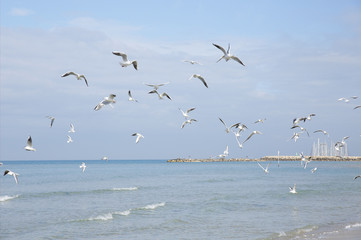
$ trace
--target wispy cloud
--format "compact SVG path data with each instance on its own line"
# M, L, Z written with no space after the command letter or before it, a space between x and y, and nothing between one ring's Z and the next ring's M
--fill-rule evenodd
M31 9L19 8L13 8L12 10L11 8L10 15L15 16L28 16L34 14L34 11L30 10Z

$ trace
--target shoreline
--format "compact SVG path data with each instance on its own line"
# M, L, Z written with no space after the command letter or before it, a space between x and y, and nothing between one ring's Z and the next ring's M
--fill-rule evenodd
M228 158L230 159L224 158L177 158L168 160L166 161L170 163L185 162L244 162L265 161L301 161L301 157L299 156L263 156L265 157L257 158ZM304 156L308 159L309 157L311 161L361 161L361 156L349 156L345 157L335 156Z

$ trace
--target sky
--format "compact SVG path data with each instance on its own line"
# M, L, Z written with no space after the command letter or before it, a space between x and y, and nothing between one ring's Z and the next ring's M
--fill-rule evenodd
M156 159L171 159L179 157L204 158L219 156L229 146L229 158L258 158L271 155L311 154L313 143L319 140L330 145L347 136L348 155L361 156L361 108L352 109L361 104L361 1L308 0L304 1L186 1L82 1L0 0L0 161L11 160L95 160L107 156L109 160ZM226 133L219 117L228 125L241 122L249 128L239 137L242 143L255 129L263 134L253 136L239 148L234 133ZM317 115L299 125L308 130L310 136L303 132L297 142L290 138L300 129L291 129L294 118L304 117L312 113ZM233 60L216 62L223 54L213 43L226 47L231 43L231 53L241 59L245 66ZM138 60L138 71L131 67L120 67L121 57L112 55L112 51L125 52L130 60ZM170 82L158 90L167 93L172 99L159 100L144 83L156 84ZM94 107L108 94L115 94L116 103L94 112ZM184 118L179 109L185 109L197 108L189 114L196 121L181 128ZM90 86L72 76L61 78L68 71L84 74ZM28 136L32 137L35 152L24 151ZM197 79L189 79L192 74L201 74L209 85L208 89ZM142 133L145 137L137 144L132 133ZM138 102L128 102L128 89ZM183 60L195 60L203 65L191 65ZM74 124L76 133L68 133L70 123ZM319 129L327 131L329 136L313 132ZM53 127L46 115L55 117ZM347 103L337 100L343 97L350 99ZM67 135L71 135L73 142L67 144ZM253 123L259 119L267 119L262 123Z

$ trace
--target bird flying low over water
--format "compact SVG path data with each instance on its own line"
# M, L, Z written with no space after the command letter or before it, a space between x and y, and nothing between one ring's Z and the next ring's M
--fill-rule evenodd
M121 56L123 60L124 61L120 63L122 67L126 67L130 65L134 65L133 66L137 71L137 61L133 60L135 61L129 61L127 55L124 53L116 51L111 52L115 55L120 56Z
M68 72L64 74L60 77L66 77L70 75L74 75L77 79L77 80L81 80L81 78L83 78L87 86L88 86L88 84L87 80L83 74L79 74L72 72Z
M100 102L98 104L94 109L96 111L100 110L104 105L108 105L112 107L113 109L112 103L116 103L117 102L113 99L117 96L115 94L111 94L107 97L106 97Z
M295 183L293 187L289 187L290 193L296 194L297 193L296 189L296 185Z
M145 137L141 134L139 133L135 133L133 134L132 135L132 136L136 136L137 137L135 142L138 143L140 139L140 138L144 138Z
M130 90L128 92L128 98L129 96L128 100L130 101L139 102L137 100L133 98Z
M266 174L270 173L269 172L268 168L269 168L271 162L270 161L265 169L259 162L257 162L260 168L261 167L265 173Z
M361 175L358 175L354 177L354 180L358 179L356 178L361 178Z
M218 45L213 43L213 45L222 51L224 55L216 62L218 62L224 58L227 63L230 59L234 60L244 66L245 66L239 58L231 54L230 51L231 47L229 43L228 46L227 53L224 48Z
M106 156L105 156L100 159L107 162L108 161L108 157Z
M11 171L9 170L5 170L4 175L5 176L6 175L10 175L14 177L16 184L18 184L18 175L20 174Z
M34 147L33 149L32 140L31 136L29 136L27 141L27 145L23 148L27 151L36 151L36 150Z
M349 136L345 136L345 138L344 136L341 142L336 142L336 144L334 146L337 151L339 151L342 146L343 148L346 143L345 140L349 138Z
M49 116L45 116L51 120L50 125L50 127L52 127L55 119L55 117Z
M315 173L317 171L317 167L316 167L310 170L312 171L310 172Z
M159 94L157 90L153 90L149 92L148 93L148 94L152 94L156 93L158 96L160 100L164 98L165 97L166 97L170 100L172 100L172 99L168 94L164 92L161 94Z
M190 80L193 78L197 78L201 80L204 85L204 86L208 88L208 86L205 80L201 75L197 74L193 74L189 79Z
M84 162L83 161L79 167L82 169L83 174L85 170L87 166L86 166Z

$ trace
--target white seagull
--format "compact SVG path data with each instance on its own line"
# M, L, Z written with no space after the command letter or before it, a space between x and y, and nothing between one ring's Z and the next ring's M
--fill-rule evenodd
M339 98L337 101L342 101L346 103L348 103L350 100L344 97Z
M71 123L70 124L70 130L67 132L72 133L76 132L75 131L74 125Z
M338 152L342 146L343 148L346 142L344 141L349 138L349 136L345 136L345 138L344 136L341 142L336 142L335 147L335 148Z
M130 101L132 101L139 102L137 100L133 98L130 90L128 92L128 98L129 96L128 100Z
M297 193L296 189L296 185L295 183L293 187L289 187L290 193L296 194Z
M306 158L302 152L301 154L301 165L305 167L303 168L306 169L308 163L311 162L311 158L313 157L310 156ZM303 164L304 162L304 166Z
M216 62L218 62L223 59L225 59L226 62L230 60L231 59L235 60L236 61L244 66L245 66L239 58L233 55L231 55L230 51L231 47L229 43L228 46L227 53L224 48L218 45L213 43L213 45L222 51L224 55Z
M310 170L312 171L310 172L315 173L317 171L317 167L316 167Z
M208 86L205 80L201 75L197 74L193 74L189 79L190 80L193 78L197 78L201 80L204 85L204 86L208 88Z
M191 108L187 110L184 112L183 110L179 108L179 109L182 113L183 116L187 119L191 116L187 115L190 114L188 113L194 110L195 110L194 106L193 108Z
M360 108L361 108L361 105L359 105L353 108L354 110Z
M228 146L229 145L227 145L225 150L224 150L223 154L218 155L218 157L223 158L227 157L229 155Z
M107 162L108 161L108 157L106 156L105 156L100 159Z
M120 56L121 56L123 60L124 61L120 63L122 67L126 67L130 65L134 65L133 66L137 71L137 61L133 60L135 61L129 61L127 55L124 53L116 51L111 52L115 55Z
M82 169L83 174L85 170L87 166L86 166L84 162L83 161L79 167Z
M223 125L224 125L226 129L224 130L228 133L229 133L231 128L236 127L238 128L240 123L238 123L234 124L229 127L227 127L227 126L223 120L219 117L219 119Z
M67 143L73 142L72 138L68 135L67 136L68 138Z
M185 128L183 127L187 124L191 124L192 121L198 121L195 119L188 119L182 123L181 128Z
M195 64L202 65L201 63L191 60L183 60L183 62L187 62L193 65Z
M271 162L270 161L265 169L259 162L257 162L260 167L262 168L266 175L267 173L268 175L269 171L268 169Z
M10 175L14 177L16 184L18 184L18 175L20 174L11 171L9 170L5 170L4 175L5 176L6 175Z
M32 145L32 140L31 136L29 136L27 141L27 145L23 148L25 148L25 150L30 151L36 151L35 147L34 149Z
M243 148L243 144L250 139L253 135L258 134L263 134L259 131L254 131L246 138L248 139L246 139L242 142L243 143L238 146L241 148Z
M60 77L65 77L70 75L74 75L77 79L77 80L81 80L81 78L83 78L87 86L88 86L88 84L87 80L83 74L79 74L72 72L68 72L64 74Z
M140 138L144 138L145 137L141 134L139 133L135 133L131 135L133 136L137 136L136 141L134 142L138 143L140 139Z
M156 93L157 94L160 100L161 100L165 97L166 97L170 100L172 100L170 96L166 93L164 92L161 94L159 94L157 90L153 90L147 93L150 94Z
M113 109L112 103L116 103L117 102L113 99L117 96L115 94L111 94L107 97L106 97L100 102L98 104L94 109L96 111L100 110L104 105L108 105L112 107Z
M169 82L165 82L167 83L155 84L151 84L143 83L146 85L150 87L153 87L154 90L156 90L160 89L158 88L167 84L169 84Z
M324 135L328 135L328 133L324 130L320 129L315 131L312 133L316 133L320 132L324 134Z
M255 124L258 123L265 123L263 122L267 119L265 118L263 119L259 119L254 122Z
M45 116L51 120L50 125L50 127L52 127L55 119L55 117L51 116Z

